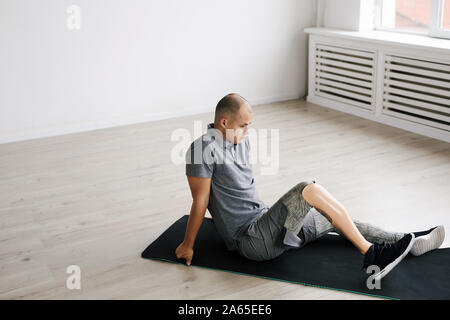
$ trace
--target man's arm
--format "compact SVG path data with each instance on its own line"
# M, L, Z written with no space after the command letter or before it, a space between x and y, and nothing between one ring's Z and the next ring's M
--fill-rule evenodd
M180 244L176 250L177 259L178 258L186 259L187 265L190 265L193 254L193 248L196 236L201 225L209 202L210 189L211 183L211 178L192 177L188 176L188 181L193 200L185 234L184 241Z

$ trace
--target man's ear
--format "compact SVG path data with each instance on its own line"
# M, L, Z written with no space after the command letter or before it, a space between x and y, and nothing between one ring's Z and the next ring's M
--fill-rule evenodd
M223 126L223 127L225 130L228 123L228 120L226 118L222 118L221 120L220 118L219 125Z

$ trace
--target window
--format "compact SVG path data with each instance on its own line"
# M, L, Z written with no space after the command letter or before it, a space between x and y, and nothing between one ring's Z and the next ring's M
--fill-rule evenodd
M450 0L377 0L377 10L376 29L390 31L420 34L428 35L434 37L446 38L450 39Z

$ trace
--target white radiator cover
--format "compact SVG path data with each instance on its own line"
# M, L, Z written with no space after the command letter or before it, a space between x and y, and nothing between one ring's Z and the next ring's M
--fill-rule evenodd
M388 115L446 131L450 131L450 64L441 63L431 60L423 60L406 58L401 56L393 55L386 55L384 59L383 106L382 113Z
M351 49L317 43L315 47L315 95L318 96L347 103L366 110L374 110L375 104L375 75L376 53L374 52Z
M445 141L450 143L450 56L419 49L409 50L404 47L371 43L358 40L340 39L321 35L311 34L309 42L309 84L307 101L334 109Z

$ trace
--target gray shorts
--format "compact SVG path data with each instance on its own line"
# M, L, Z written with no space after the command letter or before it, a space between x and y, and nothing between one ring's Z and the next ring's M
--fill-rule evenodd
M272 259L277 257L287 250L295 248L285 244L283 241L285 234L289 231L298 235L301 241L299 248L316 239L316 228L315 217L320 216L320 213L312 207L303 199L302 194L303 188L312 183L317 183L314 180L301 182L294 186L286 193L257 220L252 223L237 242L238 246L238 252L243 256L251 260L260 261Z

